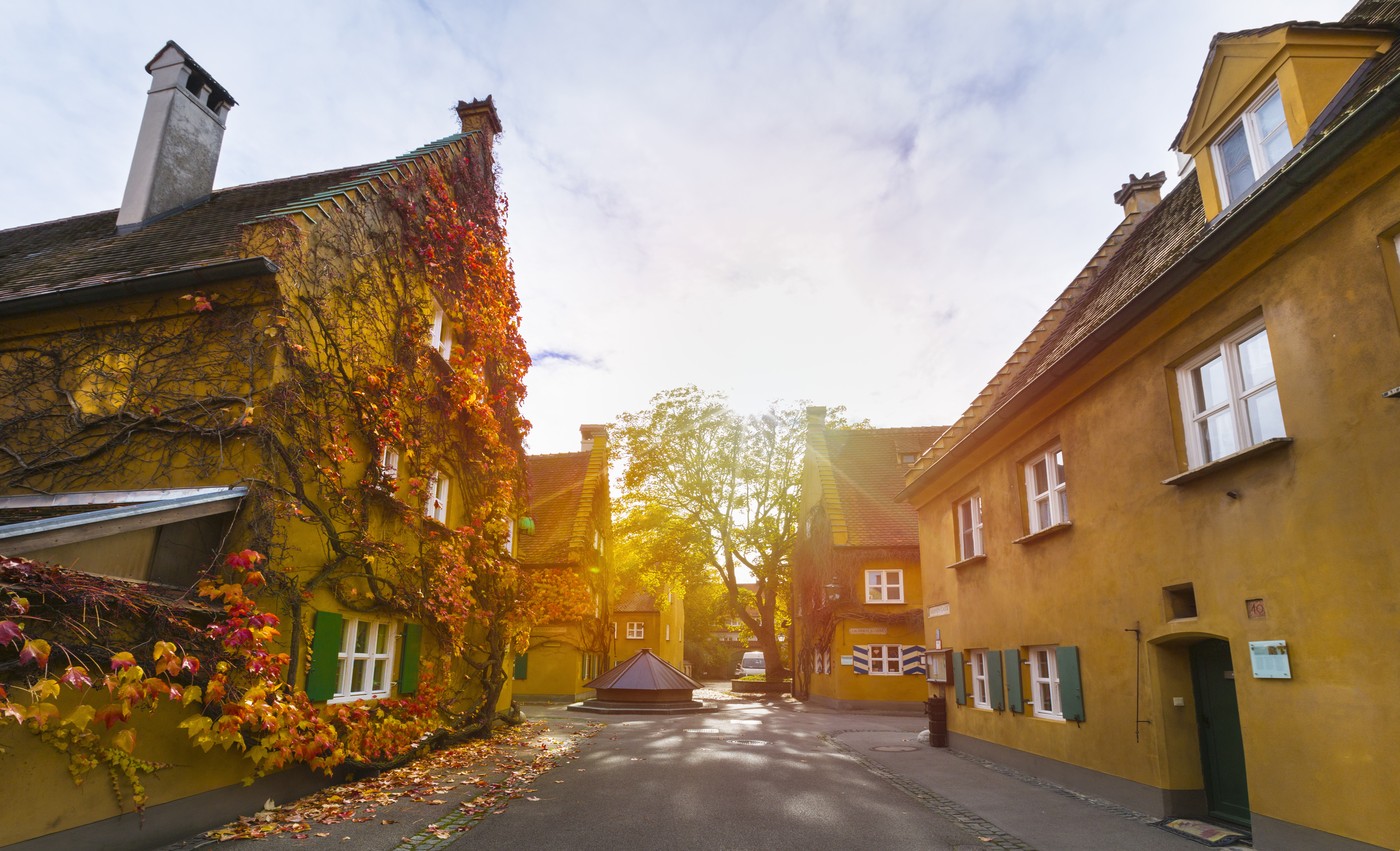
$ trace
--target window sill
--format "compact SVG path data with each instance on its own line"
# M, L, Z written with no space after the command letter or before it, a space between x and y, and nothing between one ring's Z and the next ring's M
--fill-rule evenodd
M906 602L902 600L866 600L865 605L902 605Z
M1162 480L1162 485L1179 486L1211 475L1220 470L1233 466L1246 460L1271 453L1290 445L1294 440L1289 437L1280 437L1267 440L1172 477Z
M984 563L987 559L986 554L978 554L945 566L948 569L955 569L967 566Z
M1033 543L1045 538L1053 536L1069 530L1073 525L1072 521L1065 521L1013 540L1013 544L1024 544Z

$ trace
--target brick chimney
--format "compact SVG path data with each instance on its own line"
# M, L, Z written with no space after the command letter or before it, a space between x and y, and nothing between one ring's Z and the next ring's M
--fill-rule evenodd
M175 42L169 41L145 67L152 80L117 223L118 233L135 230L159 217L191 206L207 198L211 193L228 112L237 102Z
M1161 201L1160 189L1165 184L1165 171L1154 174L1145 174L1141 177L1131 174L1129 178L1114 195L1114 201L1123 207L1125 217L1149 211Z
M606 425L596 424L585 424L580 426L580 430L582 438L581 445L583 451L592 451L595 441L600 441L605 444L608 438L608 431Z

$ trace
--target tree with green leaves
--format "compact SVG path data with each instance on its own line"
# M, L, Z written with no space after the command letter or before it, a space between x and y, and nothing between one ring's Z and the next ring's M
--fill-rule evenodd
M771 673L782 668L778 635L786 625L793 548L795 544L805 431L804 407L773 404L762 415L744 416L732 410L726 397L690 386L656 394L645 410L622 415L615 432L623 462L620 502L625 512L649 538L653 553L680 553L709 567L724 585L730 611L753 633Z

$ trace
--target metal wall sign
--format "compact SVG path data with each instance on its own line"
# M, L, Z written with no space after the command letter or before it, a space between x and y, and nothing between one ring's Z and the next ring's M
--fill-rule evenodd
M950 615L952 606L948 603L943 603L928 607L927 613L927 617L931 618Z
M1279 640L1249 642L1250 658L1254 678L1291 679L1291 670L1286 641Z
M854 627L847 630L848 634L857 635L884 635L888 634L888 627Z

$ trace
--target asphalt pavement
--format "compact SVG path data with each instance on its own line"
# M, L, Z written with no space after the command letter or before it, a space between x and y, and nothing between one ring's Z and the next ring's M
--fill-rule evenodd
M693 715L594 715L567 711L563 705L526 705L526 715L547 727L499 748L488 762L448 753L407 778L387 776L354 787L330 788L318 797L284 807L278 817L304 819L304 825L257 841L260 849L341 847L374 851L470 851L474 849L872 849L1062 851L1197 851L1203 846L1150 825L1147 816L1082 796L954 751L931 748L916 738L927 725L922 716L829 711L784 697L751 699L715 689L696 694L719 705L719 712ZM200 836L168 847L186 851L214 844ZM399 790L376 801L376 785Z
M1049 784L1035 783L980 761L916 741L926 724L922 716L830 711L781 698L756 700L707 692L723 706L719 713L687 716L593 716L609 725L580 747L577 758L540 777L534 795L477 824L450 844L451 849L816 849L1007 849L1052 851L1197 851L1201 846L1152 826L1142 814L1075 796ZM581 716L558 707L534 707L530 717L574 721Z

